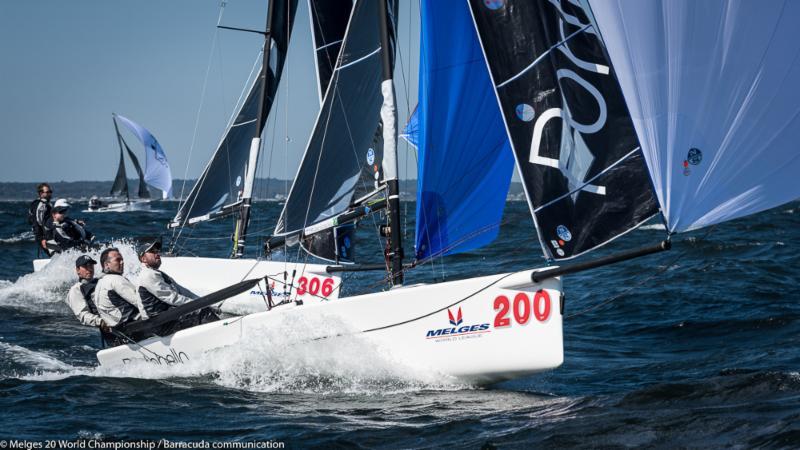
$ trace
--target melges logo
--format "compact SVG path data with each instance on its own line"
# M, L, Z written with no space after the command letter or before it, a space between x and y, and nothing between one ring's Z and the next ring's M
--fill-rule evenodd
M428 330L426 337L427 339L476 334L489 332L490 323L486 323L467 325L461 325L464 321L462 312L460 306L455 313L450 309L447 310L450 327L432 330Z

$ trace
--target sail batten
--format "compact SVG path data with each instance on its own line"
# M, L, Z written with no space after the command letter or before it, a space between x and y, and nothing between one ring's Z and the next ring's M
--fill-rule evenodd
M344 40L344 36L351 14L353 6L352 0L338 0L334 2L326 0L308 0L309 17L311 22L311 32L315 50L314 59L317 76L317 85L320 104L322 104L340 53L340 49Z
M635 150L639 145L621 93L605 56L602 44L578 2L565 0L493 1L470 0L471 11L495 90L542 248L547 259L570 259L601 246L642 223L657 213L658 208L641 151Z
M251 146L259 125L263 127L275 98L283 70L298 0L275 0L270 7L274 9L274 21L271 28L270 59L266 73L266 81L261 77L254 77L245 96L203 172L170 223L171 228L220 218L238 212L235 208L225 208L224 205L243 205L242 200L245 194L245 188L252 180L254 173L251 155ZM266 83L264 113L261 124L257 123L262 94L262 85Z
M329 219L345 211L359 192L365 192L381 177L382 146L375 142L376 129L380 129L378 113L382 102L380 87L380 40L378 30L376 1L355 1L337 61L313 130L274 233L278 235L293 234L323 220Z

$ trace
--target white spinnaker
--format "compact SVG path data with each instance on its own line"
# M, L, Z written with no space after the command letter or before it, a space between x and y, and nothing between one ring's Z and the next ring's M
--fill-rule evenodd
M687 231L758 212L800 197L800 115L800 43L796 31L800 18L800 1L677 0L661 2L646 0L588 0L616 72L650 171L659 201L671 232Z

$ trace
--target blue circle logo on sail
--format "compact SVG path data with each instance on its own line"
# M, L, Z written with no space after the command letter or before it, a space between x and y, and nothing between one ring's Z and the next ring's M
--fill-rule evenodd
M561 239L566 242L569 242L572 238L571 232L568 229L568 228L563 225L559 225L556 230L556 232L560 239Z
M369 148L367 154L367 163L370 165L374 164L375 158L375 152L373 148Z
M517 116L521 121L529 122L533 120L535 112L532 106L528 104L518 104L515 110Z
M486 7L492 10L496 10L502 8L505 4L505 0L484 0L483 2Z
M690 164L695 165L699 165L702 160L702 151L697 148L691 148L688 153L687 156L687 160Z

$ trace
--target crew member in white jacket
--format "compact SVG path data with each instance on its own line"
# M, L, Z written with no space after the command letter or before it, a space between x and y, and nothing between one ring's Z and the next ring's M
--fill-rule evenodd
M68 305L80 322L83 325L107 329L107 326L100 316L94 302L93 295L98 279L94 278L94 269L96 261L87 255L82 255L77 258L75 263L76 271L79 281L71 287L68 293L67 300Z
M160 270L161 264L160 250L162 246L161 239L140 244L137 249L142 267L139 277L139 283L138 292L143 306L149 317L153 317L173 307L185 304L199 297ZM172 334L178 330L220 319L210 308L203 308L186 314L179 319L168 323L154 331L161 336Z
M178 283L159 269L161 265L161 241L157 240L141 244L136 248L142 267L138 279L138 292L145 310L150 318L170 308L187 303L199 297Z
M122 275L124 268L124 260L118 249L112 247L103 251L100 256L100 263L105 274L98 282L95 291L95 299L98 311L100 316L106 324L113 328L126 324L132 321L140 319L144 320L148 317L139 297L136 287Z

